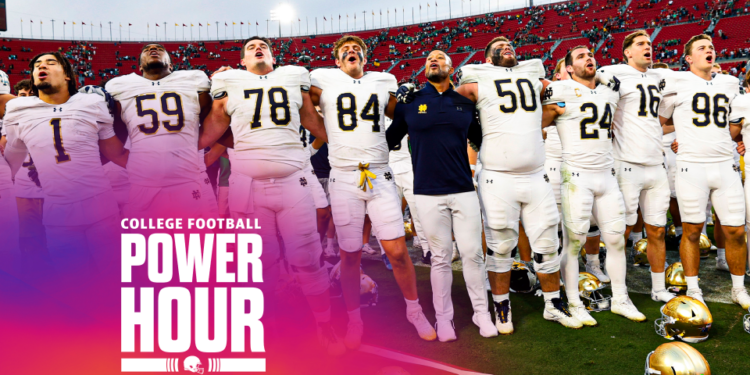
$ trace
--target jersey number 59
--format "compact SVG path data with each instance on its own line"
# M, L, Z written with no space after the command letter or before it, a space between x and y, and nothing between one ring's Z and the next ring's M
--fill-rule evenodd
M182 130L184 126L184 115L181 97L179 94L172 92L166 92L161 95L160 100L162 114L168 116L177 116L177 124L172 124L171 120L165 120L161 122L165 129L169 132L178 132ZM154 109L143 109L143 101L152 100L156 99L156 94L144 94L136 97L136 107L138 116L143 117L147 115L151 116L151 126L149 127L144 124L138 125L138 129L145 134L151 135L156 133L160 126L159 115ZM173 100L174 109L170 108L169 98Z

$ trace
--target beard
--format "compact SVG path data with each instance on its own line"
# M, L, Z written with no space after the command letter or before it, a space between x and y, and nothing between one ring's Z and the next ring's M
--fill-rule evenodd
M510 58L507 58L502 55L502 51L496 48L491 56L492 65L497 66L508 67L512 67L518 64L517 59L514 54L514 56Z
M574 74L580 78L588 80L594 78L596 75L596 70L595 70L591 73L587 73L586 68L584 67L579 69L578 68L574 68Z
M448 71L441 69L437 72L433 73L428 72L426 76L429 81L435 83L439 83L444 81L449 75Z
M161 61L154 61L146 64L143 68L144 71L159 71L164 70L168 68L168 65Z
M46 82L41 82L40 84L36 85L36 89L41 92L48 95L54 94L60 91L56 88L50 83L45 81Z

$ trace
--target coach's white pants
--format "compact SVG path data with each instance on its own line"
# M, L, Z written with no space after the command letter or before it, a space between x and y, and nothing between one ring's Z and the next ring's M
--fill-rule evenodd
M410 209L416 232L419 237L423 253L429 252L429 243L422 231L423 231L419 217L416 211L416 203L413 186L414 182L414 175L412 170L403 173L395 174L395 182L400 197L405 198Z
M479 314L488 312L486 291L484 287L485 272L481 236L482 227L479 201L476 191L462 193L443 195L415 195L417 213L422 219L422 227L432 252L431 263L431 281L433 292L433 302L436 312L436 320L441 321L452 320L454 313L451 296L452 276L451 262L452 258L452 234L455 235L463 266L463 274L474 311Z

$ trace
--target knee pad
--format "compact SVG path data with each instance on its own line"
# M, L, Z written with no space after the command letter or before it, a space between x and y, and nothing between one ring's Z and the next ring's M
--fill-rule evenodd
M561 256L558 252L554 251L548 254L544 254L538 253L534 254L534 268L536 272L546 274L551 274L559 271L560 267Z
M319 261L322 251L322 247L317 239L317 232L314 236L306 236L306 239L310 239L312 241L303 241L303 239L296 241L286 248L286 257L289 264L297 268L303 268L315 265L319 265Z
M315 271L310 272L300 271L296 272L300 283L300 287L304 295L309 296L319 295L327 290L330 286L330 282L328 274L325 268L319 268Z
M486 270L497 273L504 273L509 272L511 268L513 263L513 259L509 251L502 253L495 252L488 248L487 252L487 256L485 262Z

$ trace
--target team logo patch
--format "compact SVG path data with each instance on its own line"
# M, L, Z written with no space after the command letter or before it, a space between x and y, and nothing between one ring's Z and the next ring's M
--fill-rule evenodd
M545 172L544 176L544 180L548 183L549 183L549 178L547 174Z
M387 172L383 174L385 175L384 176L386 180L391 181L393 178L392 174L390 173L392 172Z
M659 90L660 92L664 90L666 86L666 82L665 79L661 79L663 80L660 80L659 86Z
M548 87L544 92L543 101L546 101L552 98L553 94L553 92L552 87Z
M222 91L214 94L213 98L215 99L219 99L223 98L227 96L227 92L226 91Z
M308 183L305 177L303 177L299 179L300 184L304 187L305 185L306 187Z
M574 89L574 90L577 97L581 97L583 95L579 92L581 91L577 88Z
M199 200L201 198L201 194L199 190L193 190L192 193L192 195L195 200Z
M209 178L205 178L204 181L205 184L209 184L210 183L210 179Z
M612 168L611 172L614 177L616 174L615 170L616 169Z
M420 104L418 108L419 112L417 113L422 114L426 114L427 106L426 104Z

